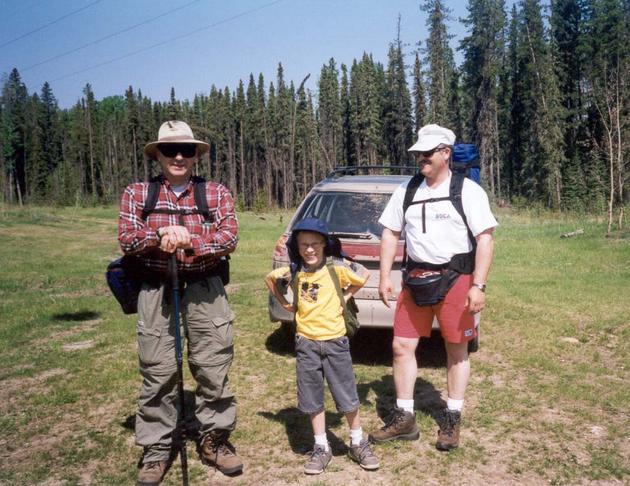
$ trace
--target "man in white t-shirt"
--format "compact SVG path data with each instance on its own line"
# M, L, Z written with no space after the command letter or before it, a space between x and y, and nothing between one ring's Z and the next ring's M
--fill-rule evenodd
M466 221L462 217L452 201L450 163L456 138L452 130L433 124L421 127L418 133L418 140L409 150L415 157L424 179L416 191L411 204L403 215L403 204L408 183L401 184L393 194L379 221L384 227L381 240L379 294L387 307L394 290L390 274L402 230L406 239L407 271L413 270L418 275L440 272L451 272L455 279L442 301L432 305L418 306L409 288L405 284L398 297L394 321L393 356L393 372L396 391L396 406L382 428L370 434L371 440L376 443L395 439L414 440L419 437L414 411L414 387L418 372L415 352L420 338L430 335L433 319L437 317L445 344L447 356L447 407L443 413L436 447L440 450L449 450L458 447L461 413L470 373L468 342L477 336L473 316L484 308L486 283L493 256L493 230L498 224L491 211L486 193L479 185L465 177L461 191L461 204ZM454 265L455 261L465 261L467 265ZM459 271L452 273L454 267Z

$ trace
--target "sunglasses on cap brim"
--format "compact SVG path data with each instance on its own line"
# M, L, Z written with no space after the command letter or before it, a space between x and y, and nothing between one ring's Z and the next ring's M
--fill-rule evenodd
M197 148L196 144L180 143L168 143L166 144L159 144L157 147L160 152L166 157L170 158L175 157L180 154L185 158L189 158L195 156L197 152Z

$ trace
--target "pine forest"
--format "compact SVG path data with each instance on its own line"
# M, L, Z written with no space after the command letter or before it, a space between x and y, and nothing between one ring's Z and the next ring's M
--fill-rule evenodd
M459 141L478 145L484 186L495 203L607 214L611 222L630 200L627 189L630 148L630 0L521 0L507 13L503 0L467 0L466 35L457 46L463 60L457 67L447 24L450 13L441 0L423 0L420 7L427 13L427 25L416 28L427 35L426 41L406 46L395 31L384 63L367 52L347 66L331 57L316 76L316 91L304 89L311 72L296 80L286 80L281 62L272 81L254 73L231 88L211 86L207 94L198 94L191 100L179 100L173 86L169 102L155 102L143 95L140 87L129 87L124 94L99 99L87 83L73 108L60 109L48 82L36 93L29 93L16 68L2 78L0 101L0 200L9 204L85 205L117 202L125 186L132 181L147 180L159 171L157 165L143 156L143 145L156 139L159 124L171 118L188 121L197 137L210 143L210 152L196 165L199 175L224 183L232 192L240 208L261 210L276 207L288 208L297 205L311 187L338 165L407 165L413 163L406 150L415 141L415 131L426 123L438 123L454 130Z

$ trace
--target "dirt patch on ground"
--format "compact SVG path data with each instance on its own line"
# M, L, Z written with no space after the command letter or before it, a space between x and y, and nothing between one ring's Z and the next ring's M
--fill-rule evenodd
M55 368L43 372L32 377L25 377L5 379L0 382L0 414L4 414L13 409L16 403L25 399L25 397L39 395L44 395L50 388L44 384L47 379L68 374L68 370L61 368Z
M81 341L70 343L65 344L62 346L62 350L68 352L93 348L95 345L95 340L87 340L85 341Z

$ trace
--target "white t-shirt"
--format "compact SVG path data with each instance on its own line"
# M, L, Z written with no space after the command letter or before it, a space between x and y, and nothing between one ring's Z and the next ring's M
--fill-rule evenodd
M177 197L178 197L185 191L188 186L188 182L187 182L180 185L172 185L171 188Z
M408 255L413 260L437 264L448 263L455 254L471 252L472 246L469 240L465 223L451 202L443 201L425 204L425 232L423 232L422 215L422 203L409 206L403 224L403 202L407 186L409 182L405 182L395 190L379 220L384 227L396 232L404 230ZM462 190L462 204L471 232L475 236L490 228L495 228L498 224L491 211L487 195L478 184L466 178ZM435 188L429 188L424 180L414 194L413 202L431 198L448 197L451 176Z

